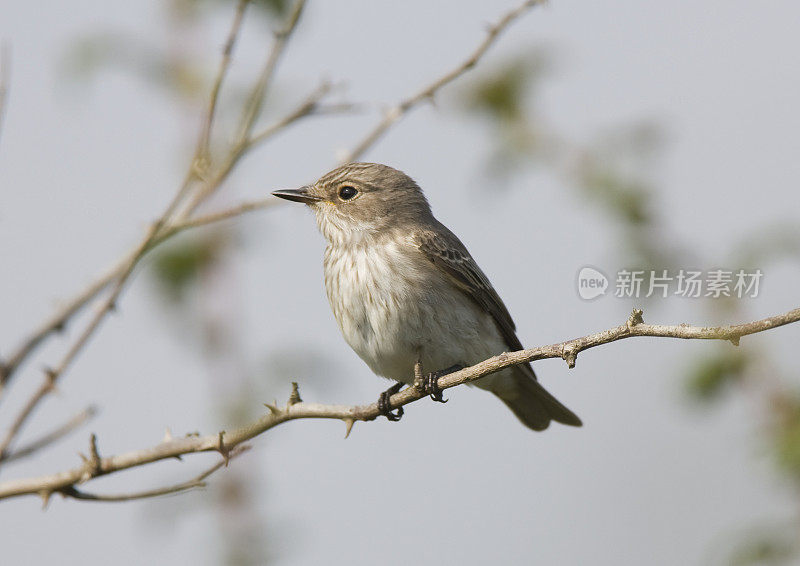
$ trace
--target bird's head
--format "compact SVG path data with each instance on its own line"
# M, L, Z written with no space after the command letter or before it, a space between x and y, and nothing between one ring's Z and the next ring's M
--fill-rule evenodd
M321 232L331 243L360 239L366 236L375 236L392 228L399 229L431 214L429 205L419 186L404 173L386 165L371 163L350 163L337 168L323 176L314 183L299 189L284 189L271 193L278 197L307 204L314 210Z

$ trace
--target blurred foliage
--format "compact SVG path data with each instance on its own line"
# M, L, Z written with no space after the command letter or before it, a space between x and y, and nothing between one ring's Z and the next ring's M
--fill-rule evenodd
M60 66L63 74L74 82L83 83L96 78L100 73L111 70L120 70L140 79L147 85L159 88L166 93L177 97L183 102L205 102L211 75L216 69L198 65L194 57L185 54L190 50L180 49L185 42L180 30L195 30L207 24L219 7L228 17L239 0L167 0L165 4L169 34L164 39L164 45L152 43L123 32L104 32L89 34L73 42L66 50ZM251 0L249 11L261 15L269 22L283 21L293 3L288 0ZM235 93L234 98L245 99L241 89L234 85L226 89Z
M583 192L612 215L613 220L635 228L651 224L655 221L653 197L656 190L647 179L653 160L663 147L663 136L659 127L651 122L644 121L625 127L620 127L610 134L602 136L588 147L580 148L576 153L579 157L574 164L574 179Z
M495 140L487 164L496 187L503 187L502 180L530 165L545 167L570 185L608 217L609 224L619 231L625 262L637 269L668 268L686 259L684 249L664 230L652 176L654 161L664 148L661 128L647 121L618 127L590 142L570 140L550 125L535 105L543 82L553 71L552 52L538 46L507 62L470 75L459 99L462 112L487 121ZM238 0L169 0L165 1L167 30L162 45L182 47L176 50L150 44L122 33L103 33L86 36L67 50L64 67L71 78L85 82L110 69L122 70L178 98L183 103L202 102L214 67L202 66L183 54L199 51L183 44L197 37L218 11L230 16ZM271 558L265 550L269 535L254 503L261 482L256 464L243 471L227 470L212 495L217 506L224 564L260 564ZM221 233L205 233L177 239L153 251L152 274L168 303L181 306L169 315L185 319L201 309L203 297L193 293L202 277L219 266L219 260L229 249L230 239ZM226 423L247 421L262 407L252 401L270 381L301 376L314 387L325 388L331 361L308 355L308 348L271 353L266 370L238 372L225 387L234 391L223 404L215 399ZM793 391L772 392L766 401L771 422L767 438L776 455L777 469L786 477L800 480L800 397ZM730 348L697 361L690 373L688 387L696 399L719 400L721 394L746 381L753 369L753 352ZM779 254L797 259L800 254L800 234L795 223L772 228L752 238L741 248L742 266L758 265ZM737 548L731 564L781 564L797 558L797 545L790 539L762 535ZM200 351L213 360L237 357L239 345L229 326L215 319L201 321ZM251 8L272 23L285 17L292 3L287 0L253 0ZM227 97L238 88L228 84ZM220 347L205 348L210 339Z
M788 220L781 223L771 223L754 234L748 235L741 244L737 246L735 251L737 256L735 265L744 266L764 265L769 261L788 259L796 263L800 262L800 228L796 220Z
M800 488L800 392L796 390L775 392L771 397L772 403L770 414L773 421L772 426L773 445L777 464L780 469Z
M263 368L258 378L266 384L270 384L272 391L283 391L288 383L295 381L299 381L301 397L307 393L309 397L329 397L337 392L338 388L331 376L339 373L336 360L321 353L307 344L297 344L270 351L264 361ZM288 389L285 393L288 397Z
M258 464L251 459L246 464L229 467L224 474L219 474L213 488L208 495L218 510L218 528L222 536L221 563L230 566L253 566L274 563L277 557L272 552L267 518L260 511L256 501L264 501L263 486L263 476ZM219 400L217 408L221 415L222 421L232 426L241 426L261 415L264 409L261 404L253 402L257 389L253 390L247 387L247 382L239 382L240 392L235 395L227 395ZM247 453L241 458L248 458Z
M749 532L739 536L733 544L733 551L727 553L723 563L729 566L786 566L797 563L798 541L793 525L776 525L769 529L763 528L753 529Z
M104 32L87 36L74 42L66 51L61 64L62 73L72 81L82 84L94 79L102 72L110 70L121 70L140 79L146 84L157 87L169 94L178 96L182 100L202 100L206 95L207 76L191 62L178 57L165 55L165 50L148 44L137 38L129 37L122 33L112 33Z
M611 224L622 232L620 240L628 250L625 261L639 269L669 268L675 265L677 252L668 245L671 240L662 233L654 201L655 189L651 180L655 160L660 156L664 139L661 128L649 120L618 127L589 143L573 142L549 125L547 120L537 111L537 100L543 81L551 75L553 57L551 50L538 46L468 81L459 98L461 110L471 117L478 116L488 120L494 133L492 150L487 159L487 167L494 186L504 187L503 180L527 167L534 166L543 167L577 189L609 217Z
M665 143L661 127L648 120L616 127L588 142L571 140L537 113L537 97L542 80L550 69L548 54L538 49L530 51L487 73L476 75L463 92L461 109L468 115L489 119L493 133L493 146L487 160L493 182L525 167L541 167L574 188L586 203L592 204L607 217L609 223L619 234L619 255L630 270L646 270L642 289L648 286L649 270L674 270L678 266L712 266L719 261L695 257L697 247L667 232L665 219L657 198L658 189L654 172ZM800 390L777 387L777 370L770 372L754 362L770 358L751 343L736 348L724 343L713 353L697 358L690 367L686 386L694 399L706 402L719 400L726 391L744 391L764 407L769 426L765 428L765 444L773 455L779 473L800 488ZM796 219L781 225L771 225L732 248L732 264L742 269L758 265L762 270L768 261L786 257L795 262L800 258L800 233ZM751 538L726 553L726 564L744 565L797 563L800 553L797 535L799 521L791 525L792 537L770 533ZM718 319L748 319L741 300L723 298L697 303Z
M780 565L786 565L795 564L796 546L786 540L768 539L765 538L751 543L740 550L732 556L730 564L733 566Z
M749 356L740 348L731 349L728 345L724 345L722 350L715 354L705 356L698 359L689 373L689 377L686 383L690 394L693 398L703 401L709 401L718 400L722 393L741 381L750 361Z
M526 117L528 110L527 100L529 95L539 84L550 67L550 62L545 50L535 49L530 55L516 58L498 68L492 69L490 74L465 93L465 105L468 110L485 114L491 119L507 124L516 122Z
M209 236L183 238L163 245L155 250L152 265L152 273L160 288L171 302L184 303L187 296L192 287L203 274L212 267L228 245L230 239L219 232L214 232Z
M239 3L239 0L167 0L172 16L181 19L197 18L208 15L207 10L214 8L223 8L226 14ZM288 12L293 3L289 0L250 0L250 4L253 9L272 19L278 19L284 17Z
M539 47L496 67L462 91L459 104L464 111L471 115L481 116L487 119L495 134L495 147L489 160L488 167L491 177L502 180L527 163L547 157L544 153L548 146L543 143L538 117L528 103L538 90L539 86L547 75L551 65L549 53L545 48ZM501 188L505 183L493 183L495 187Z

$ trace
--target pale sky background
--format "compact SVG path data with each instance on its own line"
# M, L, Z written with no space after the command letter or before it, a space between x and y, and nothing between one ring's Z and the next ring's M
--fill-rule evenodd
M583 430L556 426L539 435L523 428L501 404L482 391L457 388L446 406L423 401L408 407L403 422L358 424L346 442L342 423L309 421L286 424L254 441L252 451L232 465L258 474L254 507L267 518L263 538L279 564L707 564L718 560L745 529L792 518L797 497L773 470L758 433L765 420L759 408L737 393L711 409L696 409L684 395L685 371L695 357L729 345L642 339L625 341L580 354L574 371L558 360L534 365L544 385L585 420ZM557 62L536 103L553 128L583 143L621 125L649 118L662 125L668 142L651 172L665 229L714 267L727 267L731 255L750 235L779 222L796 224L800 202L797 132L800 128L800 4L787 1L553 2L518 21L485 60L487 67L539 45L549 46ZM180 183L196 119L156 89L124 71L101 72L88 87L65 79L62 56L77 39L101 31L140 37L163 49L165 29L161 2L0 2L0 37L13 47L12 91L0 142L0 354L136 241ZM483 166L493 144L490 129L452 109L457 84L431 106L414 112L364 157L403 169L425 188L436 216L460 236L508 304L525 345L547 344L615 326L625 320L635 302L609 297L583 303L575 291L575 272L588 263L612 273L626 264L617 229L564 180L530 168L505 191L494 190ZM45 455L3 470L0 480L49 473L75 466L93 430L105 455L151 446L169 426L175 435L227 427L216 402L238 395L236 383L211 382L205 361L154 297L150 278L139 276L124 296L119 315L109 320L26 431L28 439L93 402L103 411L90 425ZM307 400L336 403L371 403L385 387L342 341L323 294L322 243L310 212L289 204L247 217L243 243L230 260L233 291L226 306L239 314L246 364L262 369L269 354L295 348L318 353L329 367L313 376L287 373L251 395L255 410L274 397L284 400L294 379ZM462 59L512 2L312 2L280 69L281 105L314 87L321 77L346 81L350 100L387 103L409 94ZM0 543L4 564L217 564L219 525L206 495L197 491L170 498L125 504L94 504L54 498L45 513L35 497L0 502ZM307 183L336 164L336 152L356 142L376 118L369 114L304 123L248 157L226 187L222 203L266 196L270 189ZM797 307L798 265L786 262L765 264L762 292L744 310L752 320ZM91 491L125 491L183 479L212 459L190 457L90 484ZM711 315L703 302L672 298L647 306L648 322L707 324ZM0 426L40 378L40 367L57 359L67 342L56 339L18 377L19 385L0 406ZM263 20L252 18L237 56L234 77L254 72L265 50ZM790 378L798 377L794 358L800 326L791 326L751 339L767 343ZM215 24L193 39L199 61L213 63L226 31L231 11L219 8Z

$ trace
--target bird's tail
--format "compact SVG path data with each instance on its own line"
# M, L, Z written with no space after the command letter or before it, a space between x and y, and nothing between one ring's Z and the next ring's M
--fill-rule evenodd
M491 389L511 410L524 425L533 430L541 431L547 428L552 420L569 426L583 426L580 418L551 395L536 379L530 366L517 366L500 380L496 381Z

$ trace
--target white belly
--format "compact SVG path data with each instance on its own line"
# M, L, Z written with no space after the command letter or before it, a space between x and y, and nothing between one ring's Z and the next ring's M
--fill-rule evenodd
M376 374L405 383L413 382L415 362L419 360L425 372L440 370L456 365L471 365L507 349L490 315L478 309L471 299L453 287L444 273L439 272L412 243L389 242L376 249L376 245L346 248L346 253L336 254L329 245L325 255L325 280L328 299L345 340Z

